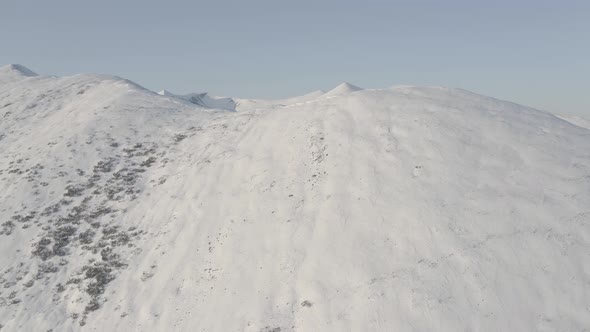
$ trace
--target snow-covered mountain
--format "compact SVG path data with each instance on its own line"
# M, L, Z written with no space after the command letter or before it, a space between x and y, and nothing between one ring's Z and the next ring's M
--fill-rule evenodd
M345 82L338 85L338 86L331 90L325 93L322 97L328 97L339 96L349 94L358 91L362 90L363 89L359 87L351 84L347 82Z
M560 118L573 124L583 128L590 129L590 118L587 118L575 115L557 114L556 116Z
M316 100L321 98L325 93L323 90L319 90L300 96L293 97L289 98L279 99L246 99L238 98L234 99L236 102L236 109L239 111L252 111L264 109L269 110L271 109L282 108L289 106L308 102Z
M193 104L209 108L216 109L231 111L236 111L236 102L232 98L224 97L216 97L210 96L206 93L193 93L184 95L180 95L174 94L166 90L162 90L157 94L164 96L175 98L187 101Z
M216 109L173 96L162 96L124 79L106 75L38 76L21 66L0 67L0 325L3 331L283 331L583 331L590 326L590 131L544 112L457 89L433 87L401 87L363 91L353 87L281 101L236 100L236 111Z
M38 76L36 73L25 67L21 65L15 64L11 64L0 67L0 84L5 83L9 83L15 81L21 80L28 77L33 77Z

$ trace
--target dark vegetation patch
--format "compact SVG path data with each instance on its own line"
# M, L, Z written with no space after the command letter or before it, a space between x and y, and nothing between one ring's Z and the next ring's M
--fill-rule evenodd
M94 173L109 173L113 171L115 166L116 160L115 158L107 158L106 160L100 161L95 165L93 169Z
M176 134L173 139L175 143L178 143L182 141L187 138L187 135L183 134Z
M274 327L266 326L259 331L262 332L280 332L282 331L281 327Z
M159 161L156 157L157 145L149 142L136 144L122 148L112 140L110 147L118 149L120 154L113 153L113 157L104 158L88 169L78 169L67 172L64 165L57 165L46 178L70 177L75 180L64 186L62 191L48 193L59 198L42 207L39 211L27 211L26 207L8 219L0 222L0 235L8 236L14 233L19 224L25 229L37 225L40 232L38 237L33 241L30 253L34 260L33 270L29 278L25 275L6 280L0 276L0 284L8 290L20 284L19 292L38 287L50 287L53 291L54 304L69 296L71 291L77 289L85 294L83 312L75 315L82 317L78 322L84 326L87 315L100 308L104 301L107 287L116 277L119 270L127 266L125 259L136 241L144 232L133 227L125 228L116 223L124 211L119 210L120 205L135 199L143 190L142 179L147 169ZM33 182L33 188L38 187L37 191L48 190L49 182L43 182L43 172L47 171L43 165L37 164L29 168L25 167L26 160L18 159L11 161L7 169L3 170L10 174L21 175L28 182ZM86 257L87 263L79 267L66 269L62 267L72 263L67 259L71 255ZM65 280L56 280L56 272L61 271L77 271L65 276ZM11 300L20 301L17 297Z
M15 227L15 224L10 220L3 222L0 226L2 226L2 230L0 230L0 235L11 235Z
M71 185L66 186L63 196L68 197L78 197L83 195L85 190L87 189L85 185L81 184L74 185L70 184Z
M150 167L155 163L157 159L154 157L150 157L144 161L139 165L142 167Z

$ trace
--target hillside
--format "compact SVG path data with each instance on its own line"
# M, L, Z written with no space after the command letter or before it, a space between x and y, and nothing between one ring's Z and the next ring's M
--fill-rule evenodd
M222 97L214 97L210 96L206 93L195 93L183 95L177 95L170 92L166 90L162 90L157 94L164 96L182 100L187 101L193 104L204 107L214 109L230 111L236 111L236 102L232 98Z
M583 128L590 129L590 119L584 117L573 115L568 115L558 114L556 116L575 125Z
M84 74L61 78L29 75L25 67L5 66L0 69L0 270L0 325L3 331L281 331L585 331L590 322L590 131L541 111L456 89L433 87L401 87L363 91L348 85L328 97L323 92L279 102L238 100L235 112L208 108L174 97L159 95L132 82L113 76Z

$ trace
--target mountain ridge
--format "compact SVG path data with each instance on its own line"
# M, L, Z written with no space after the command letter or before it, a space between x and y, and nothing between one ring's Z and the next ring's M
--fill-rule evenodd
M333 96L352 93L354 92L363 90L363 89L357 86L351 84L347 82L343 82L338 85L334 88L330 90L323 95L325 97L329 96Z
M187 101L158 95L135 84L107 76L76 75L62 78L41 77L0 84L0 216L0 323L3 330L133 330L276 331L348 330L389 331L438 330L581 330L590 325L589 302L583 295L590 280L590 139L590 131L542 111L457 89L433 87L411 87L359 90L322 99L323 94L278 101L253 101L234 112L205 108Z

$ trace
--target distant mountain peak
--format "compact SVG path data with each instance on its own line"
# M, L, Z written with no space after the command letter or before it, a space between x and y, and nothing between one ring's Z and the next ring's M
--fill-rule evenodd
M0 67L0 75L3 74L16 74L21 76L30 77L38 76L38 74L36 73L24 66L19 64L10 64Z
M178 95L166 90L162 90L157 93L162 96L183 100L191 103L197 105L202 106L207 108L220 109L231 111L235 111L236 103L233 98L223 97L217 97L209 96L207 92L199 93L193 93L182 95Z
M359 87L352 84L348 82L343 82L336 87L337 88L344 89L348 89L358 91L363 89Z
M357 91L363 90L363 89L359 87L347 82L343 82L331 90L326 93L325 92L325 96L329 96L345 94L351 93Z
M39 75L24 66L17 64L9 64L0 67L0 83L10 83L20 81L28 77L38 76Z

